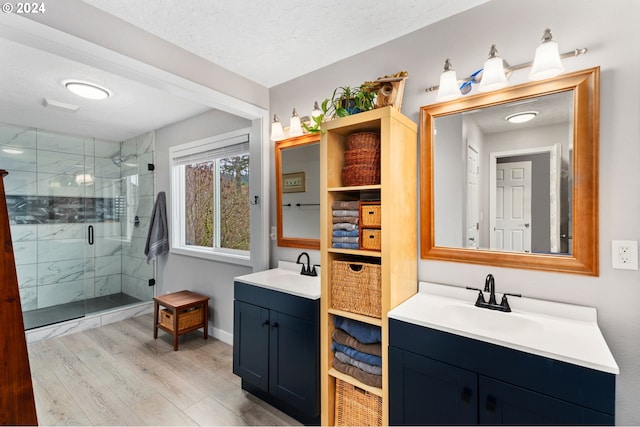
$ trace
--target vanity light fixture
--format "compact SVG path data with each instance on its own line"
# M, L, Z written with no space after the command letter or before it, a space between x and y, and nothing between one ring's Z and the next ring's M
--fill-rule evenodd
M292 137L299 136L303 134L300 118L295 108L293 108L292 115L290 121L289 132L289 136Z
M554 77L564 72L564 67L561 61L557 42L553 41L549 27L544 32L542 39L542 43L536 48L535 55L531 71L528 79L536 81Z
M444 70L440 77L440 83L437 98L438 101L446 101L450 100L455 99L461 96L461 92L460 88L458 84L456 73L452 66L449 58L447 58L444 65Z
M532 80L540 80L554 77L565 71L562 63L562 59L579 56L588 53L588 48L579 48L558 55L558 45L552 38L551 31L547 28L544 32L541 45L536 48L534 61L510 66L499 56L496 47L492 45L488 59L485 63L483 69L479 69L463 80L460 86L460 91L463 95L469 93L473 84L480 82L478 90L484 92L500 89L508 85L508 77L515 71L527 68L532 68L528 78ZM425 89L426 92L441 91L450 94L450 89L443 84L441 74L441 84L437 86L432 86ZM437 101L443 100L438 93ZM447 71L445 61L445 72Z
M488 92L504 88L509 84L505 72L504 63L503 59L499 56L495 45L492 45L489 53L489 57L484 64L482 76L478 90L482 92Z
M63 82L65 87L69 90L75 94L84 98L95 100L100 100L105 99L111 96L111 92L107 89L98 85L91 83L81 81L73 80L70 80Z
M285 139L285 136L282 125L278 118L277 114L274 114L273 123L272 121L271 138L269 138L273 141L277 141Z
M322 113L317 101L315 101L314 104L313 109L311 113L311 116L314 117L320 116Z
M511 114L505 117L505 121L506 120L511 123L524 123L529 121L533 119L538 115L538 111L524 111L526 112L522 112Z

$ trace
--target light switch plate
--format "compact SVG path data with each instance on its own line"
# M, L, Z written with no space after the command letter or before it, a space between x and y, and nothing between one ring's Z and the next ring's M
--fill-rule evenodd
M619 269L638 270L638 241L618 240L612 240L612 268Z

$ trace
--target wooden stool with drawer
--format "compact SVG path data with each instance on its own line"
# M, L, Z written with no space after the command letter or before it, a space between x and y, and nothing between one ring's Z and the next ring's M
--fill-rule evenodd
M173 335L174 352L178 350L178 337L184 334L203 328L204 339L208 339L208 302L210 298L187 290L176 292L154 297L154 339L157 338L159 328ZM159 311L159 306L167 307Z

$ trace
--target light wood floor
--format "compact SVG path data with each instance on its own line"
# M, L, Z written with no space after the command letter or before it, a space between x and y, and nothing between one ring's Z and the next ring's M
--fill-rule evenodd
M29 344L29 353L39 425L301 425L298 422L241 389L239 378L232 373L232 347L216 339L203 340L200 331L181 336L179 351L173 352L171 335L159 331L158 340L153 340L153 316L149 314L74 334Z

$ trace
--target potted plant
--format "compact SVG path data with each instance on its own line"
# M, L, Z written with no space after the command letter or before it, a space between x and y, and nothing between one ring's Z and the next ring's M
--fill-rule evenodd
M343 117L365 111L371 110L375 108L375 100L378 91L376 87L367 83L365 83L357 87L344 86L336 88L333 93L331 98L326 98L321 105L321 114L313 117L310 125L303 123L303 127L309 132L315 133L320 132L320 127L325 118L331 119L338 117Z

